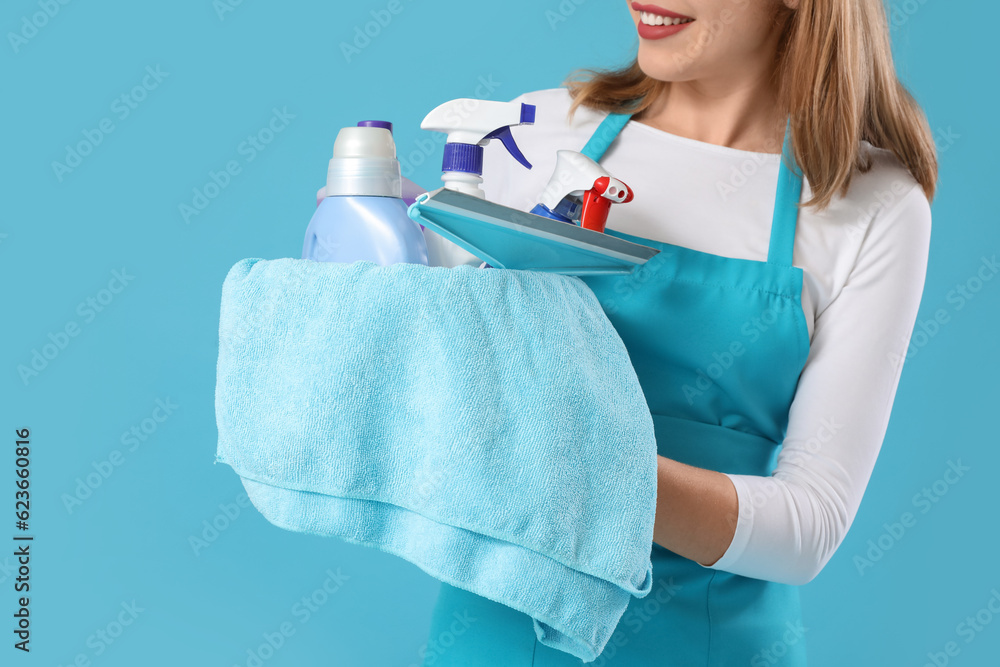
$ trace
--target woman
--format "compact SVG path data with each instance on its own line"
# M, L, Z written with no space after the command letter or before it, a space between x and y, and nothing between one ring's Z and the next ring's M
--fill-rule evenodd
M937 166L933 142L923 114L895 76L883 7L879 0L650 0L628 5L639 40L636 62L619 71L591 72L562 88L528 93L516 99L538 106L535 126L515 128L515 139L536 167L528 173L498 152L487 156L484 188L489 199L527 211L535 203L553 169L557 149L581 150L635 190L634 202L612 207L606 233L657 247L662 252L630 276L585 277L627 346L654 419L659 457L657 511L652 552L654 586L647 598L633 600L596 665L804 665L806 650L797 586L813 580L836 550L854 519L882 442L924 285ZM537 642L529 616L443 584L424 661L424 665L576 665L581 661ZM454 632L457 616L468 621Z

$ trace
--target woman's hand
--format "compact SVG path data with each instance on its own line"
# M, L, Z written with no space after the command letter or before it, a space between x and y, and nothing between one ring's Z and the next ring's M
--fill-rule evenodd
M654 528L654 542L667 549L706 566L712 565L722 557L732 541L737 523L739 504L736 490L726 474L694 467L659 455L656 512Z

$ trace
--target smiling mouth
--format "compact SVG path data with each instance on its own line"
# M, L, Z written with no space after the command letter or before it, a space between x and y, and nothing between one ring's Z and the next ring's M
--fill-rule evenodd
M641 23L651 26L671 25L675 25L692 22L696 19L690 18L670 17L652 13L652 12L641 11L639 15Z
M631 8L639 13L639 18L641 23L648 26L676 25L693 22L695 19L666 9L655 5L646 5L633 0Z

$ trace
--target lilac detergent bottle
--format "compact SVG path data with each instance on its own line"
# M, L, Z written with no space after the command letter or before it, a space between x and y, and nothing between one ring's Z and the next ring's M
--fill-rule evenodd
M397 160L390 124L378 121L367 121L357 127L343 128L338 134L329 166L325 196L320 202L307 228L301 257L317 261L349 263L367 260L382 265L409 263L428 265L427 247L420 226L407 215L407 206L401 196L400 164Z

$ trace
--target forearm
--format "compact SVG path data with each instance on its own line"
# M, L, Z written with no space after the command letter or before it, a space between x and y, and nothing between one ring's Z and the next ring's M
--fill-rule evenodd
M659 455L656 511L653 541L671 551L704 565L712 565L727 551L735 533L739 508L736 489L725 474L684 464Z

